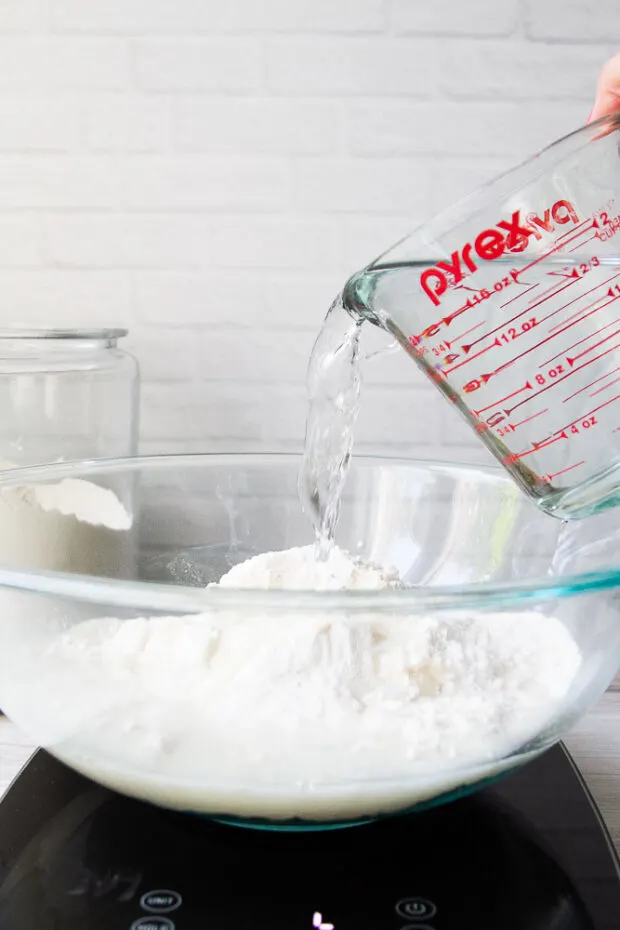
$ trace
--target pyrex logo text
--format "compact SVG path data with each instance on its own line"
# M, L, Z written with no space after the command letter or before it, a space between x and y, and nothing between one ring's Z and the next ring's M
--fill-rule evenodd
M467 271L473 272L477 270L476 256L485 261L494 261L507 251L520 253L526 249L532 236L539 240L542 239L542 231L553 232L556 224L579 223L578 216L572 204L566 200L557 200L550 209L546 209L542 218L534 214L529 214L524 222L521 219L521 210L513 212L511 219L499 221L494 228L484 229L475 239L473 245L468 242L459 250L453 252L450 261L441 261L431 268L424 271L420 278L421 287L435 306L439 306L441 297L449 287L461 283Z

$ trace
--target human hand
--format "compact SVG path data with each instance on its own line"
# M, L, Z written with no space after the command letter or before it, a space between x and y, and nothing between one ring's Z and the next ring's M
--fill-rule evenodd
M594 106L588 119L588 123L620 110L620 52L606 62L599 76Z

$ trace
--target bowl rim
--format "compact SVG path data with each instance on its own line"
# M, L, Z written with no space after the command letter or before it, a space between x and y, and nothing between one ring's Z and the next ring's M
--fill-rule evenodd
M404 611L477 609L520 605L525 610L528 604L591 593L620 587L620 560L617 567L554 577L541 576L518 582L481 582L415 588L347 591L269 590L187 586L166 584L140 580L127 580L52 570L24 569L0 564L0 587L129 609L176 613L202 613L211 609L330 609L362 612L370 609L400 613ZM70 478L86 479L126 471L137 472L145 468L199 467L207 463L221 465L243 462L247 464L301 463L301 452L249 452L205 453L139 455L113 458L84 459L0 470L0 495L6 489ZM433 458L360 455L354 456L353 465L368 467L384 465L454 471L472 471L519 489L500 466L492 463L483 465ZM560 522L557 517L544 514L530 501L535 511L549 520Z

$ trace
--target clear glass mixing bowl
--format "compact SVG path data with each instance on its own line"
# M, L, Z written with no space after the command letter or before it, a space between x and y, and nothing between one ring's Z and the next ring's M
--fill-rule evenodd
M285 829L341 826L456 798L528 761L552 745L604 692L620 664L620 521L614 511L567 524L540 512L501 469L418 461L355 458L347 480L337 542L355 556L395 568L411 589L341 592L246 590L206 587L235 564L259 552L311 544L313 535L297 499L298 457L282 455L194 455L83 462L14 470L0 475L0 706L25 732L67 764L110 787L157 804L234 822ZM497 624L526 615L556 617L577 643L583 659L563 698L537 729L501 753L409 766L386 752L374 758L374 770L358 766L359 745L339 731L335 769L330 766L335 734L321 704L303 706L301 732L286 727L270 697L268 680L248 720L247 686L265 671L265 651L278 653L271 623L302 629L313 620L351 632L376 623L407 630L438 616L456 626L474 612ZM209 664L214 643L205 632L215 624L220 630L242 628L243 659L215 682ZM108 527L95 525L108 504L95 507L87 485L61 484L66 479L82 479L114 492L132 517L124 521L116 503ZM203 733L204 710L226 692L226 714ZM83 520L61 515L54 507L71 511L57 496L71 487ZM147 639L154 620L135 624L137 618L156 618L165 634L158 642ZM95 639L81 635L104 618L114 618ZM24 531L16 531L15 519L30 500ZM106 660L109 638L116 638L113 668Z

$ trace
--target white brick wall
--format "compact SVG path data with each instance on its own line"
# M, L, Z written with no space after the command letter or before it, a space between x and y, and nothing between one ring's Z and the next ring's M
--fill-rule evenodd
M300 448L305 412L304 376L309 349L328 305L348 275L449 201L587 119L600 66L620 43L620 5L605 0L377 0L0 0L0 322L125 323L142 366L144 383L143 444L145 449ZM402 353L377 358L369 371L357 448L477 457L475 442Z

